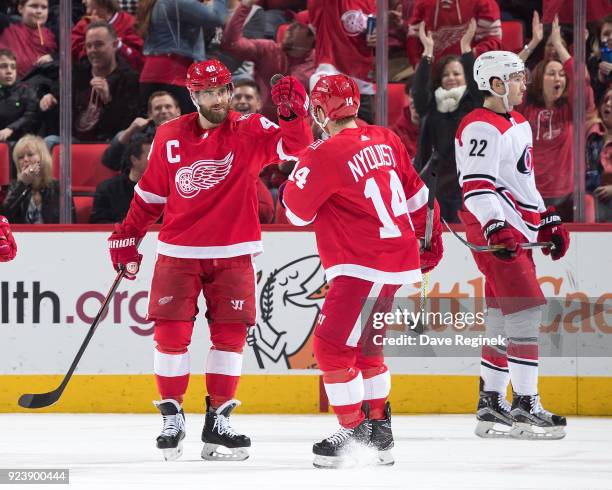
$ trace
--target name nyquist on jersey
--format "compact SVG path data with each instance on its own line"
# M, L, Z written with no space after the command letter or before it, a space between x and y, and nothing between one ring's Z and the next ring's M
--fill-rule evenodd
M366 126L353 129L345 129L328 140L315 142L302 154L286 186L283 199L288 219L295 225L302 226L314 223L319 254L328 280L341 275L356 277L376 283L393 284L413 283L421 280L418 237L424 237L428 190L416 173L399 138L389 130L374 126Z
M231 110L225 121L218 127L206 130L199 125L197 113L188 114L164 123L158 128L150 151L147 169L135 188L134 197L124 224L134 228L140 235L164 213L163 222L158 241L158 252L167 256L183 258L218 258L260 253L262 249L256 185L260 171L265 165L286 159L304 149L312 140L312 132L303 117L288 122L282 121L280 127L259 114L244 116Z
M464 117L456 133L455 144L456 161L459 183L462 188L464 208L475 216L479 223L483 226L493 219L506 221L525 236L530 241L536 241L540 222L540 213L546 209L542 198L536 187L534 173L531 127L520 113L513 111L506 115L497 113L485 108L477 108Z

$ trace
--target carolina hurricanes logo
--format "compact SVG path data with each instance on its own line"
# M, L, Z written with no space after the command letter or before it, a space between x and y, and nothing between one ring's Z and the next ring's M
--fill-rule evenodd
M521 173L527 175L531 174L533 170L533 149L531 146L527 146L524 150L517 164L517 170Z
M229 173L232 167L233 153L230 153L221 160L201 160L197 161L188 167L184 167L178 170L175 176L175 181L176 187L180 195L186 198L191 198L195 196L202 190L206 190L212 188L224 179Z
M356 36L365 31L367 27L367 16L360 10L350 10L343 13L341 17L341 21L343 25L344 29L349 36Z

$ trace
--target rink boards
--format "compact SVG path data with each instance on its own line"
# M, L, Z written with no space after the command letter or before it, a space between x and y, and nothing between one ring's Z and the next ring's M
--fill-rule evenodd
M21 411L15 402L22 392L45 392L57 386L82 341L114 277L106 247L107 230L100 227L82 227L63 232L17 227L18 257L11 263L0 264L0 412ZM328 409L312 353L312 332L326 292L325 277L318 258L313 232L270 231L263 233L265 253L256 257L258 316L257 331L244 351L243 377L238 392L245 413L312 413ZM108 313L97 331L62 399L47 411L68 412L153 412L151 401L157 397L152 371L152 324L146 321L147 293L154 264L157 232L150 232L140 246L144 259L137 281L124 281L113 298ZM571 247L563 261L553 262L539 252L534 253L539 278L546 296L562 297L568 304L584 302L588 298L608 307L600 318L575 315L560 327L606 340L612 333L610 309L612 265L612 226L573 228ZM396 412L419 413L461 413L473 411L477 395L480 350L475 347L473 357L417 357L407 354L387 359L393 375L392 401ZM549 409L567 414L612 415L612 367L609 356L599 354L582 357L549 357L542 359L540 391ZM445 257L430 277L430 289L441 295L482 297L484 284L468 250L449 233L444 234ZM185 403L186 411L200 411L204 394L203 372L206 354L210 345L203 315L205 308L202 300L190 350L192 379ZM405 296L419 294L417 285L402 291Z

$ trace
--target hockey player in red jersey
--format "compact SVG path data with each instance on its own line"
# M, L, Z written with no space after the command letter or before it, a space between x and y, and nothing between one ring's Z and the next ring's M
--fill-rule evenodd
M17 246L12 234L10 226L8 221L5 217L0 215L0 262L7 262L12 260L15 258L17 250Z
M169 121L159 127L150 151L147 170L135 188L135 194L125 220L117 225L108 242L112 261L116 270L123 268L127 279L133 279L138 271L142 257L137 250L138 241L163 212L163 224L158 236L157 257L149 299L148 318L154 321L154 372L161 400L155 404L163 415L164 427L156 443L167 459L174 459L181 455L181 441L184 437L184 417L181 405L189 381L190 361L188 349L197 312L197 298L202 291L205 298L212 345L206 364L206 417L202 435L204 459L239 460L248 458L249 437L235 432L229 422L229 414L239 403L234 397L241 373L242 355L248 327L255 324L255 278L251 256L262 252L261 233L258 219L256 183L262 166L285 159L303 149L313 140L307 120L308 98L302 85L293 77L283 77L272 89L272 99L278 107L280 127L259 114L242 115L229 109L232 92L231 73L217 59L194 63L189 69L186 84L198 111ZM231 449L231 454L221 454L217 449L219 445Z
M518 56L511 52L491 51L480 55L474 64L474 77L480 89L486 92L484 107L476 109L464 117L457 131L455 142L457 168L464 206L459 216L466 227L467 240L478 245L503 245L503 249L492 253L473 253L476 264L485 277L485 293L488 312L487 335L493 337L499 335L506 337L507 346L485 346L482 350L480 396L477 413L478 422L476 434L482 437L559 438L564 436L565 418L543 410L538 393L538 337L543 305L545 300L537 279L531 251L521 247L521 243L537 241L554 243L552 247L542 249L556 261L565 254L569 245L569 236L554 208L546 208L535 184L531 128L523 116L511 109L520 103L526 88L524 64ZM508 404L504 395L510 378L513 389L512 406Z
M316 122L331 136L328 140L315 142L301 156L284 188L282 197L288 219L297 226L314 224L319 254L330 286L314 334L314 354L321 370L327 395L341 426L337 433L313 445L316 467L336 467L346 459L354 442L377 448L379 464L394 464L390 450L393 446L388 398L390 388L390 374L385 363L381 347L372 342L371 313L390 311L395 293L401 285L421 281L421 271L431 270L442 258L442 246L438 207L436 203L431 249L420 254L418 238L424 237L428 190L413 169L409 157L398 136L388 129L375 126L358 127L355 121L359 106L359 92L354 81L345 75L322 76L311 93L311 110Z

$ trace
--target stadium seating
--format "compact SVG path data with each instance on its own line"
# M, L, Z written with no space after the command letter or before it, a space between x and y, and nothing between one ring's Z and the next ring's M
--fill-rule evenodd
M10 180L10 164L9 149L8 145L4 143L0 143L0 186L8 185Z
M101 156L107 146L106 144L73 144L72 149L72 186L74 191L93 193L97 184L104 180L112 177L117 174L101 164ZM59 146L53 147L53 168L54 178L59 178Z
M523 23L519 21L502 21L502 40L501 44L502 50L511 51L518 54L524 47Z
M91 214L93 202L93 196L73 196L76 212L76 224L84 224L88 223Z
M402 115L403 109L407 104L405 90L404 92L405 85L402 83L389 83L387 95L388 118L387 127L391 127L395 125Z

